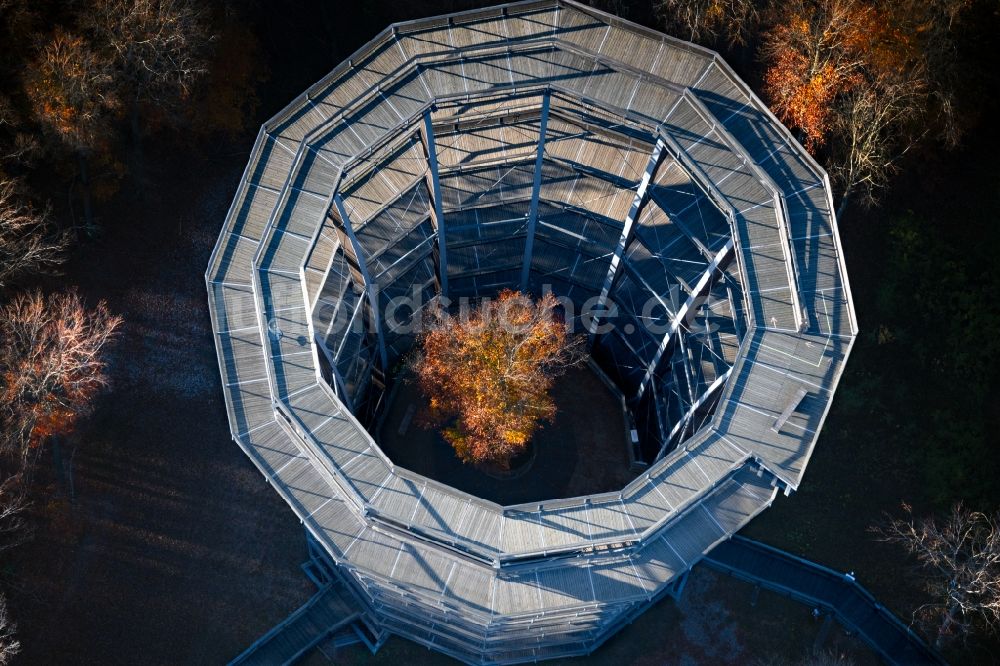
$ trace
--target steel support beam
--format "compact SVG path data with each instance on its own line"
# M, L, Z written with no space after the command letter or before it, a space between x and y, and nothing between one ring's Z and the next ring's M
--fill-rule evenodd
M314 336L315 347L319 348L323 354L331 368L331 374L334 385L334 389L339 399L341 399L347 407L349 411L354 412L353 401L346 389L346 384L338 367L336 360L327 347L324 340L323 341L318 334Z
M685 414L683 418L674 425L671 431L666 438L655 460L658 461L666 454L670 443L676 436L684 431L698 409L706 403L714 394L719 389L724 386L732 371L732 366L727 371L715 379L691 406Z
M446 237L445 220L443 212L435 138L430 110L424 112L424 119L425 137L428 155L428 160L432 183L432 195L438 242L439 258L439 278L441 295L447 298L449 293L448 282L447 244Z
M631 238L635 224L648 198L648 188L651 181L664 156L665 144L663 138L658 138L633 200L631 207L624 221L624 225L617 245L613 254L602 290L595 308L595 312L603 313L611 289L618 269L623 260L624 252ZM592 343L599 323L599 316L594 316L591 321L589 335Z
M682 398L686 397L689 403L694 403L694 389L695 375L691 368L691 364L685 339L683 335L679 335L676 339L676 343L674 349L676 355L680 363L683 374L684 384L686 389L685 394Z
M535 166L532 194L527 224L527 231L521 275L520 288L522 292L527 291L530 270L532 259L535 231L537 223L544 151L550 105L550 93L546 92L543 98L540 122L540 131Z
M388 361L381 321L380 310L377 293L377 288L369 273L363 251L355 235L351 221L340 194L334 196L334 203L342 223L344 233L348 238L357 268L361 276L371 312L373 326L375 330L380 363L383 371L388 371Z
M731 238L716 255L712 262L704 271L685 302L678 310L670 326L662 339L654 356L647 368L634 400L639 400L643 395L654 375L664 353L668 348L674 336L680 328L684 320L699 297L710 286L712 277L733 250L734 244Z

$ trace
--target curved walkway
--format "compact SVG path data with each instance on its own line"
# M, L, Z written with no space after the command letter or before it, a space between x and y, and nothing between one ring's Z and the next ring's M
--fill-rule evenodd
M841 573L764 544L737 536L720 544L703 559L704 563L721 571L829 612L846 628L856 633L889 663L910 665L925 664L945 664L943 658L926 645L914 632L883 606L850 575Z

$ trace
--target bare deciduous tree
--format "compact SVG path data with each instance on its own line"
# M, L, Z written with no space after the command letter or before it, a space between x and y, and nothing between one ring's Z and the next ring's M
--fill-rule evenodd
M200 4L189 0L98 0L88 4L81 17L81 24L93 35L96 48L106 50L117 71L115 78L121 90L121 97L129 108L133 141L140 139L140 106L150 104L164 111L171 111L191 95L193 83L207 72L206 50L213 37L209 30L205 14Z
M23 515L29 504L28 498L26 497L22 474L18 472L7 476L0 484L0 553L22 544L28 538L28 530ZM2 628L0 628L0 641L2 641Z
M88 156L109 132L112 115L120 106L112 87L113 82L111 62L93 50L82 37L57 29L51 38L40 50L25 76L25 89L37 117L45 128L77 154L83 193L84 215L89 228L93 223L88 165Z
M710 42L721 39L730 45L745 44L759 23L761 2L757 0L658 0L656 7L657 12L664 22L668 32L695 42Z
M0 289L26 275L52 270L64 260L69 239L67 235L56 232L47 215L36 211L19 196L17 181L0 179Z
M951 639L967 637L980 622L994 629L1000 628L1000 516L967 510L958 502L940 522L933 518L915 519L910 506L904 503L905 518L892 518L870 529L882 540L903 546L919 562L919 569L934 600L918 608L914 613L914 619L926 628L939 648Z
M16 625L9 618L6 599L3 595L0 595L0 666L5 666L11 662L14 657L20 652L20 643L16 638Z
M837 212L838 217L843 215L852 197L859 195L865 206L877 202L878 192L885 187L890 176L897 171L897 162L921 137L905 131L920 115L926 99L925 85L921 79L894 80L881 76L877 81L860 85L845 93L838 102L833 121L832 133L835 138L831 146L832 159L829 172L842 193Z
M106 131L109 115L119 105L111 89L112 79L110 63L91 48L82 37L57 29L49 40L43 45L26 73L25 88L38 118L42 124L75 150L90 151Z
M927 93L937 117L941 138L946 146L955 147L962 137L964 119L960 117L956 105L956 90L960 84L961 76L956 38L954 30L966 11L974 4L974 0L891 0L892 16L898 24L897 31L912 36L911 58L913 66L921 70L927 83Z
M8 96L0 94L0 168L9 163L30 165L41 152L41 144L34 133L23 131L22 126L22 119L15 106Z
M87 414L97 393L107 385L103 350L121 323L121 318L110 314L105 303L101 302L92 310L88 310L79 296L73 292L45 296L38 291L20 295L0 310L0 446L0 452L28 461L48 437L70 432L80 416ZM30 463L25 463L21 469L30 469Z

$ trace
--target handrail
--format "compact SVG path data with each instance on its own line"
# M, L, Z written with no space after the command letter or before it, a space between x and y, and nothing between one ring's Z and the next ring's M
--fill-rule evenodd
M713 63L732 84L745 95L756 111L765 115L770 123L787 142L796 156L801 158L823 184L829 209L831 228L835 238L841 276L848 301L848 315L851 322L852 333L856 335L859 329L844 258L843 245L840 239L838 222L832 196L832 190L828 173L802 145L785 125L781 123L771 110L747 84L737 76L730 65L716 53L711 52Z
M304 152L304 149L309 150L307 139L313 139L323 135L326 130L322 128L317 128L312 132L310 132L300 145L294 161L296 165L286 180L281 200L273 212L265 230L265 237L273 237L274 232L275 212L287 205L288 189L288 183L292 173L298 173L301 168L301 156ZM262 302L261 297L260 276L259 271L256 269L252 271L253 276L255 299L255 307L258 311L258 318L264 313L259 309ZM517 90L519 86L514 83L509 86L499 86L495 89L474 95L464 94L466 95L457 94L451 97L457 99L469 99L481 95L496 94L501 89L512 89ZM572 95L575 100L590 100L573 91L568 91L561 86L550 83L548 88L567 95ZM625 109L618 112L629 120L642 124L648 124L649 120ZM269 353L265 353L270 368L269 379L273 395L278 395L274 383L273 361ZM259 265L265 245L262 240L254 259L255 265ZM529 43L532 47L548 44L555 40L550 40L546 42L533 42ZM602 101L599 106L606 108L612 106ZM748 317L752 317L752 310L747 308ZM371 154L373 148L369 147L365 154ZM619 497L630 487L626 486ZM520 86L521 90L525 90L525 86ZM334 122L331 117L330 123ZM424 109L417 113L422 113Z
M605 64L610 63L614 69L628 71L640 79L647 79L655 82L661 86L679 93L685 90L674 83L625 64L612 62L591 51L552 36L548 38L531 41L501 50L499 46L486 50L478 48L474 45L450 50L448 54L455 53L461 56L468 52L472 52L482 57L488 57L493 55L552 50L556 45L561 49L591 58L596 62ZM336 123L381 92L383 88L381 83L371 87L349 104L343 107L307 136L315 134L315 139L321 139ZM394 82L410 75L421 67L424 60L436 64L463 61L465 57L453 58L435 58L433 54L418 54L401 65L384 79ZM397 132L389 131L383 137L356 154L346 159L340 167L340 174L337 180L342 181L344 173L352 169L357 161L372 154L394 140L400 140ZM431 102L424 105L423 110L441 101L495 95L498 90L507 89L506 85L472 95L468 93L437 97ZM299 104L294 112L289 111L288 116L298 111L302 104L301 96L287 106L286 111ZM319 226L310 243L310 249L304 264L310 260L320 226ZM540 84L523 84L520 90L535 90ZM635 121L637 114L626 110L621 110L626 116ZM551 84L547 87L541 84L541 90L562 88ZM332 200L332 193L325 207L330 208ZM519 85L512 83L510 87L516 92ZM580 97L593 104L595 100ZM413 68L408 67L409 63L416 63ZM412 124L412 119L409 123L403 122L398 125ZM338 187L334 187L333 194L337 193ZM307 95L305 100L312 102ZM297 155L294 163L298 163Z
M256 165L260 157L260 147L265 140L266 134L263 125L259 130L251 151L251 157L244 169L237 187L237 191L225 216L224 229L228 229L230 221L235 217L235 212L238 204L242 205L242 198L250 184L247 178L252 165ZM217 242L210 255L205 274L206 282L211 283L211 272L213 268L222 244ZM232 232L227 231L227 235Z
M732 538L729 543L719 547L760 553L773 560L789 562L792 566L819 574L842 591L846 589L860 596L877 615L906 637L918 654L931 664L944 664L944 659L892 613L876 600L874 596L851 575L845 575L827 567L771 546L737 535ZM815 604L833 612L842 624L852 629L890 663L900 663L896 655L889 651L889 647L878 642L867 632L865 627L854 622L842 609L838 598L818 596L815 590L802 590L778 582L770 577L766 578L746 567L741 567L738 562L726 562L717 549L704 557L703 561L709 566L758 584L806 603Z
M701 167L677 141L672 135L664 129L662 125L658 129L659 135L669 148L675 160L682 163L702 189L713 199L715 205L733 222L736 212L728 198L724 196L715 183L707 175Z
M630 537L616 536L557 547L506 553L500 548L489 549L459 534L440 531L427 526L400 521L384 514L364 499L356 495L348 477L330 460L336 483L344 495L349 495L361 516L379 521L393 528L407 530L433 544L453 550L458 554L497 568L507 568L542 557L579 554L581 549L617 545L624 551L637 549L656 537L659 532L694 508L698 502L732 477L750 457L746 454L731 466L730 471L712 483L702 488L682 505L665 512L663 516L641 532L635 533ZM542 502L504 507L458 490L404 468L399 468L376 446L371 446L373 453L382 459L393 474L453 495L491 511L498 511L501 519L510 513L521 511L532 513L550 508L554 510L599 504L592 499L625 502L625 491L558 500L560 506L543 506ZM300 426L293 431L317 460L329 459L329 454L321 450L301 422L283 403L279 402L276 406L291 423ZM652 467L631 483L649 484L654 471ZM671 458L662 458L666 466L688 451L679 447ZM335 398L330 387L321 381L317 385L331 398ZM353 415L345 411L340 415L360 426ZM581 500L576 504L569 504L575 500Z
M803 322L803 314L800 300L799 273L797 258L790 238L791 234L787 217L787 207L784 193L775 182L750 156L742 145L716 117L705 106L701 100L688 89L684 89L684 95L700 118L725 140L730 150L739 155L761 182L764 187L770 191L773 199L783 253L787 255L785 263L789 281L794 316L797 328L801 330Z
M349 478L335 465L322 465L317 467L319 472L331 485L340 489L342 495L356 507L361 515L367 514L370 505L357 493ZM306 428L299 418L281 401L277 401L273 405L287 423L288 427L311 456L318 461L328 457L326 453L320 449L313 437L304 434Z

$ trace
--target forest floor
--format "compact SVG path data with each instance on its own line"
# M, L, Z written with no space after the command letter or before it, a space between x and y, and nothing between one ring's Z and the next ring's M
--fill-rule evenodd
M312 592L298 565L307 558L303 533L293 514L232 441L229 433L209 319L203 273L246 157L185 161L151 145L148 149L150 183L141 197L123 193L105 212L105 237L82 246L65 273L89 302L106 298L112 311L124 315L125 324L111 354L112 387L85 428L40 464L33 539L8 555L5 575L12 615L18 624L23 664L224 663L305 600Z
M385 453L399 466L499 504L515 504L615 491L623 487L638 474L629 470L625 423L620 402L589 367L577 367L556 379L551 393L558 410L552 423L544 423L533 437L531 461L524 464L523 470L513 470L514 479L496 478L462 462L435 428L422 427L419 421L421 412L427 409L427 400L412 379L402 378L388 407L377 440ZM400 434L400 425L412 405L417 411L405 433Z

